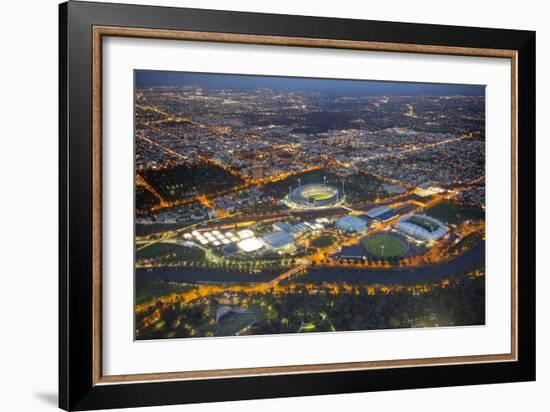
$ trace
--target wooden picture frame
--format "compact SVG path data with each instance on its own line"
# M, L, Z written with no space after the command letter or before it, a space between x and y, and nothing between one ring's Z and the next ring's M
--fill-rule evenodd
M80 2L60 4L60 145L60 265L59 288L60 354L59 406L67 410L80 410L326 394L535 380L535 187L535 32L522 31L263 14ZM109 177L102 175L102 40L106 36L119 37L343 49L464 56L492 57L510 59L512 70L511 122L512 140L511 176L512 186L512 240L511 353L504 354L319 364L105 376L102 371L102 181Z

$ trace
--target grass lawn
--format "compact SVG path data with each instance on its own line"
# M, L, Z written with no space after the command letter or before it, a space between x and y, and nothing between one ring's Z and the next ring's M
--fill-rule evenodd
M316 200L324 200L329 198L333 196L333 194L331 193L318 193L313 195L310 197Z
M373 255L379 257L387 257L402 256L405 252L405 247L402 241L394 237L388 235L380 234L374 234L369 236L363 240L363 245L368 252Z
M202 249L193 247L187 247L171 243L162 243L155 243L136 252L136 258L141 259L148 259L166 256L170 256L180 260L188 260L199 261L203 259L205 254Z
M311 246L318 248L323 248L327 247L331 245L335 242L335 238L333 236L329 235L321 235L311 241Z

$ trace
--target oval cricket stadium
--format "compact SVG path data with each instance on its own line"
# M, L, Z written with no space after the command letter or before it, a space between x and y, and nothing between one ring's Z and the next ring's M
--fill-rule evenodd
M289 193L285 199L287 204L292 208L318 208L335 206L339 204L343 201L343 195L340 189L329 185L317 183L312 183L299 186L293 189L289 188Z
M408 250L410 245L402 237L391 233L383 232L378 232L366 237L361 241L366 251L371 255L378 258L402 257Z

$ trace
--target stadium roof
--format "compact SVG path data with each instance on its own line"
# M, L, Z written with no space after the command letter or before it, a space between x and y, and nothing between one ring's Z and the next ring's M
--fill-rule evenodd
M284 222L276 222L272 224L275 229L283 231L289 234L294 234L298 233L299 230L294 227L294 226Z
M406 214L411 212L417 209L419 207L418 206L412 203L408 203L408 202L394 209L395 212L399 214Z
M391 209L379 215L374 219L384 222L398 215L397 214L394 210L393 210Z
M294 238L286 232L282 231L276 231L265 234L261 239L270 247L274 249L280 249L294 243Z
M407 223L408 222L416 225L421 227L425 230L431 232L432 232L438 229L441 225L440 223L432 219L430 219L421 215L413 215L406 219Z
M339 254L340 258L343 259L360 259L364 258L365 252L365 251L361 244L355 244L357 245L343 246Z
M377 217L382 214L391 210L392 209L387 206L380 206L372 209L367 212L366 213L367 216L372 219Z
M407 189L401 186L397 185L387 184L383 184L383 188L387 191L391 193L403 194L403 193L407 192Z
M239 249L238 248L234 243L233 243L226 245L223 249L223 253L227 255L233 255L237 253Z
M252 252L260 249L264 246L263 245L260 241L260 240L255 237L250 237L240 241L237 245L239 248L245 252Z
M360 232L366 230L367 226L365 221L355 216L351 215L346 215L346 216L336 219L335 223L338 228L342 230Z
M446 234L446 227L439 221L428 216L415 214L401 219L397 224L397 228L402 231L413 237L425 240L437 240Z

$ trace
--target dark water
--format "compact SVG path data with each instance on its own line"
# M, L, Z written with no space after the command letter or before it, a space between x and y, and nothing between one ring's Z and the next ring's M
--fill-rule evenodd
M162 268L148 269L140 268L136 270L136 276L154 276L167 281L193 283L253 283L270 281L278 276L279 271L263 271L260 273L254 273L242 272L235 270L226 271L209 269L185 268Z
M324 282L335 282L397 284L412 284L431 281L436 281L461 272L469 270L484 264L485 260L485 242L482 241L466 253L446 263L409 270L405 269L400 270L337 268L339 269L310 268L306 274L294 278L289 282L319 283ZM144 269L136 269L136 276L154 276L169 281L195 283L253 283L270 281L278 276L279 271L266 271L256 274L234 270L227 271L191 268L166 268Z

